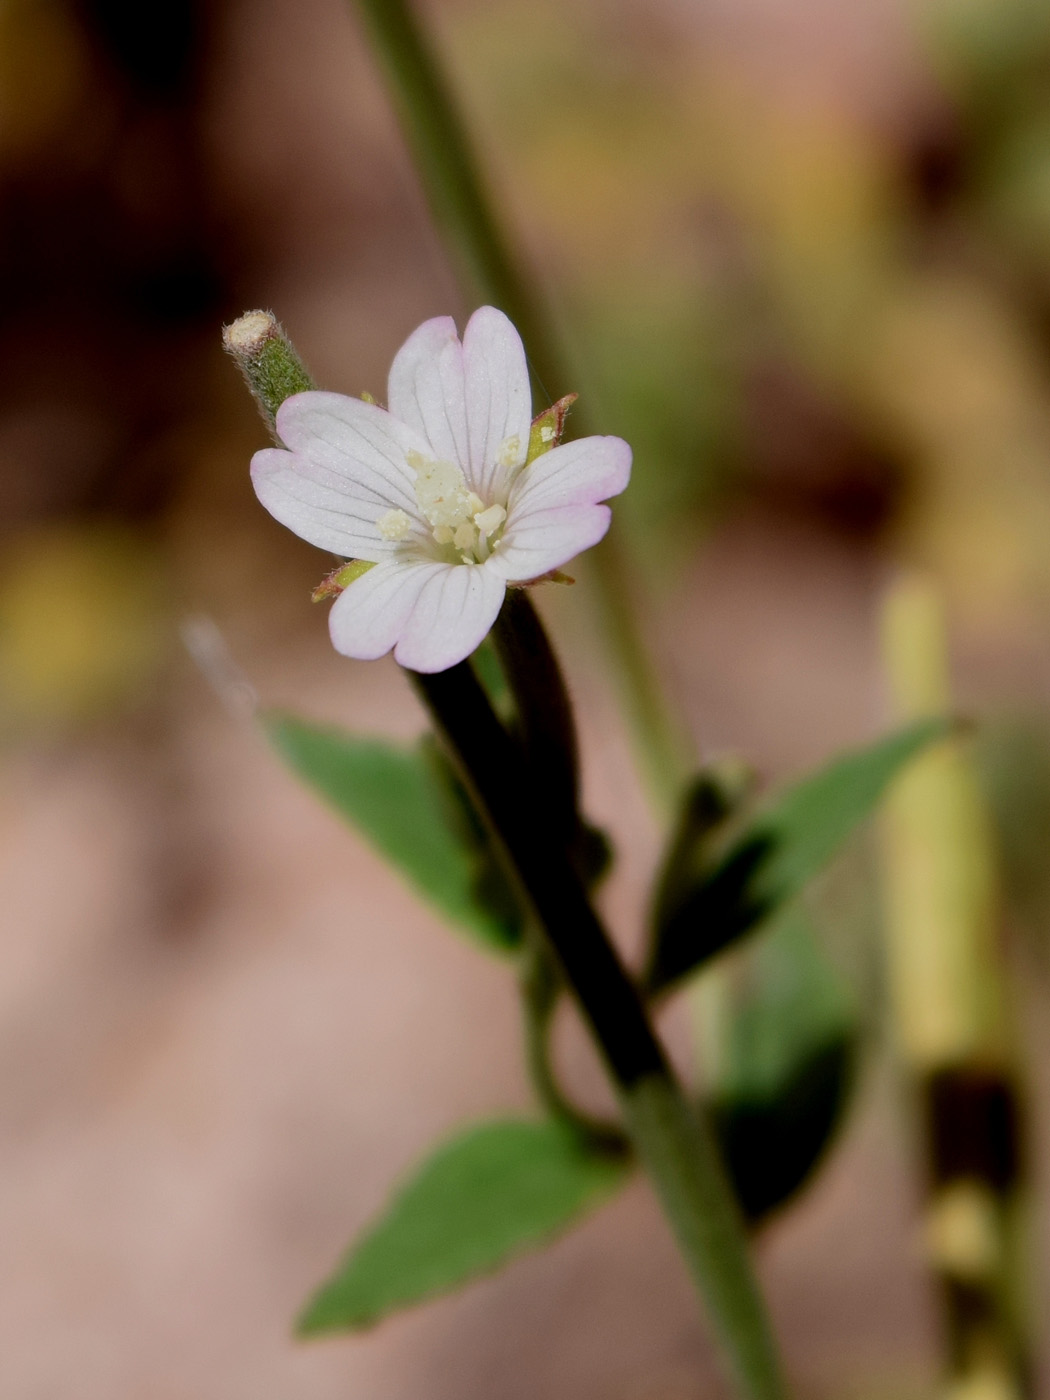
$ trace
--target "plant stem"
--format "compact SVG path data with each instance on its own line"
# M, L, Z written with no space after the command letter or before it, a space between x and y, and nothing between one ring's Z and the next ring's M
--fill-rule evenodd
M552 1117L567 1124L579 1133L595 1148L622 1156L629 1151L629 1143L623 1131L616 1123L600 1119L580 1109L564 1092L553 1069L550 1051L550 1025L564 984L547 948L537 943L525 950L520 982L523 1006L526 1061L532 1085L541 1104Z
M956 734L918 758L894 784L883 820L886 949L897 1045L917 1091L926 1136L927 1256L939 1282L948 1336L948 1376L953 1392L1023 1397L1033 1393L1030 1326L1023 1304L1028 1284L1026 1238L1032 1233L1025 1206L1022 1097L1015 1072L1010 1004L1002 956L993 843L971 759ZM899 576L884 604L883 635L886 668L897 711L904 720L951 713L951 688L946 617L936 585L918 573Z
M546 326L528 282L517 263L487 194L480 170L453 96L425 35L405 0L357 0L357 6L384 73L403 131L434 214L466 278L476 292L504 310L518 328L541 377L551 370L556 360Z
M785 1392L764 1307L752 1270L744 1229L709 1127L687 1103L655 1035L635 987L621 963L564 848L549 829L541 791L536 788L513 740L501 725L468 662L433 675L413 675L413 679L490 825L599 1047L618 1095L635 1149L649 1173L691 1272L704 1298L731 1371L748 1400L783 1400Z
M509 589L490 635L517 706L517 728L525 757L532 770L535 782L544 789L548 810L571 844L579 822L579 752L572 706L561 670L527 589Z
M505 311L521 333L535 377L556 397L571 387L561 351L538 292L518 262L488 194L463 121L430 44L406 0L356 0L371 42L386 76L391 96L431 208L474 294ZM625 710L645 777L661 811L669 811L693 759L683 726L673 717L657 682L632 601L641 593L630 560L613 530L591 555L589 570L605 644L614 658ZM570 419L572 434L583 436L594 431L584 406L576 406Z

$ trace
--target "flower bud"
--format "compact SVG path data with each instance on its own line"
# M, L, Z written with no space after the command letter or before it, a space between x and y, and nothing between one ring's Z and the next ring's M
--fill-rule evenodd
M315 386L297 351L272 313L258 310L245 313L223 329L223 345L240 369L262 415L274 434L277 411L284 400L294 394L313 389Z

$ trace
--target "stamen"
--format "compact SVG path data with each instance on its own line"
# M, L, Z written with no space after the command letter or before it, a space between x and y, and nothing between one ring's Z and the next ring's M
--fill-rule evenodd
M505 439L500 446L498 453L498 464L505 467L512 467L516 465L521 455L521 443L520 436L516 434Z
M474 523L482 535L489 535L499 528L506 518L506 510L498 504L494 504L486 509L477 511L473 517Z
M489 537L500 530L506 518L506 508L499 504L486 505L482 498L468 486L462 470L455 462L433 460L414 450L406 452L406 461L416 474L415 493L421 515L431 527L432 537L438 546L455 548L464 563L474 564L486 561L496 544L490 544ZM412 526L404 512L391 512L379 522L380 530L401 530L404 516L405 534ZM501 463L511 465L521 454L520 438L512 436L501 445ZM404 539L403 533L384 537Z
M389 541L400 541L406 538L411 529L411 519L402 509L391 509L377 519L376 525L381 537Z

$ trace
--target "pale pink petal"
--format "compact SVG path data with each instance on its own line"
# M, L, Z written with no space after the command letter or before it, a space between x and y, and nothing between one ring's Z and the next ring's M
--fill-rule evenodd
M552 569L560 568L576 555L596 544L607 532L611 519L611 510L607 505L593 504L554 507L528 512L516 512L509 522L499 546L485 566L509 581L523 581L538 577Z
M406 461L406 452L425 450L426 444L414 431L374 405L336 394L309 392L287 399L277 414L277 432L292 450L266 449L254 454L250 472L259 501L283 524L314 545L344 555L378 561L396 547L379 535L375 521L393 509L404 510L419 533L423 532L414 491L415 474Z
M333 604L329 617L329 629L334 648L342 654L360 660L372 660L384 655L395 646L423 590L433 578L455 566L430 562L405 563L388 560L380 563L349 585Z
M419 593L395 650L395 660L409 669L426 673L442 671L463 660L480 644L494 623L505 593L505 580L485 565L445 565L441 573L428 578Z
M460 465L466 473L469 465L469 438L465 392L463 352L452 317L439 317L425 322L411 335L395 356L388 379L388 406L391 414L423 436L429 445L427 455Z
M518 511L529 511L559 506L594 504L621 493L629 483L632 455L629 445L620 438L592 436L558 446L538 457L518 476L510 495L509 514L513 520Z
M334 482L345 481L355 497L374 500L386 509L393 507L416 512L415 473L406 460L409 451L426 451L426 443L419 433L379 406L337 393L312 391L287 398L277 413L276 428L282 443L313 466L320 480L329 472Z
M392 508L392 502L354 496L343 478L294 453L281 449L263 449L254 455L251 464L251 478L258 499L279 522L313 545L343 556L376 561L395 552L401 546L381 537L375 521ZM422 537L423 527L414 523L412 535Z
M470 447L470 484L486 501L493 500L507 472L522 465L527 453L531 420L531 394L526 357L521 338L505 314L492 306L479 308L469 320L463 338L466 407Z

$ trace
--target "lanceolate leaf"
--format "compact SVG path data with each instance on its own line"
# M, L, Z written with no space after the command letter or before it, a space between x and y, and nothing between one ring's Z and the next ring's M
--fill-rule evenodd
M848 753L779 796L732 844L713 866L704 871L673 907L661 910L644 982L650 994L661 990L682 978L762 922L796 895L832 858L848 835L872 812L892 779L924 746L948 733L949 721L932 718L860 750Z
M399 1190L387 1207L358 1240L338 1270L309 1303L298 1323L301 1334L366 1328L388 1313L453 1289L490 1272L523 1251L545 1243L622 1184L629 1168L625 1159L595 1152L579 1135L558 1123L506 1120L476 1126L438 1149Z
M487 895L492 873L482 828L472 829L451 800L439 768L422 746L412 749L377 740L359 738L337 729L313 725L288 715L272 714L263 720L270 740L293 769L371 842L447 920L467 930L488 948L501 952L516 948L521 936L520 922L512 905L505 900L502 907Z

